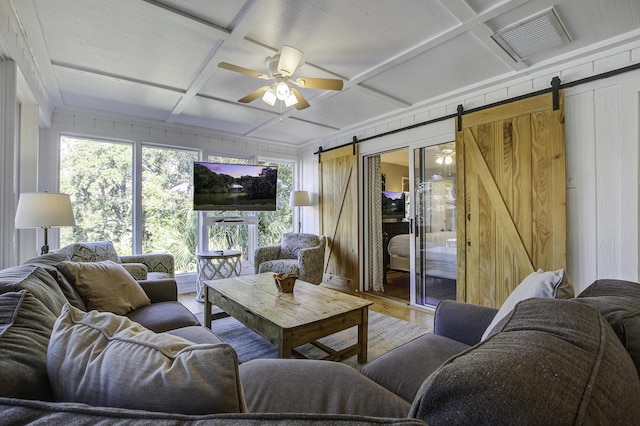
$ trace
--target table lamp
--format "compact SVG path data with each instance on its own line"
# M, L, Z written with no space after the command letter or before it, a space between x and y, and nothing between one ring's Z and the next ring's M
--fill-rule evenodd
M298 213L299 223L298 232L301 232L300 207L303 206L310 206L311 204L309 195L308 191L304 191L298 190L300 191L294 191L291 193L290 204L291 207L298 207Z
M75 221L71 205L70 197L68 194L52 193L42 192L44 193L22 193L19 199L15 219L15 228L19 229L30 228L44 228L44 244L41 249L41 255L48 253L49 249L48 242L48 230L50 227L67 226L75 226Z

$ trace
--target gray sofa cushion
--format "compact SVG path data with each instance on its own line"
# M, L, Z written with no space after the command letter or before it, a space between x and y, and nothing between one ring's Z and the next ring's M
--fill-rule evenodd
M48 400L52 399L52 393L46 370L46 357L50 334L56 318L40 301L23 289L19 292L0 294L0 396L16 398L23 398Z
M67 304L53 328L47 353L47 371L56 401L81 402L91 405L187 414L233 413L245 411L244 398L238 372L238 359L235 351L229 344L194 344L184 339L164 333L156 334L122 316L96 311L85 313Z
M577 301L595 306L612 327L623 345L633 360L640 378L640 284L633 282L620 280L602 279L594 282L578 296Z
M385 425L422 426L426 424L420 420L405 418L389 418L347 415L289 414L272 413L268 414L256 413L196 415L169 414L101 407L93 407L82 404L70 403L52 403L2 398L0 396L0 425L20 425L29 422L42 425L58 425L91 426L100 425L175 426L179 425L204 426L260 426L264 425L285 426L291 425L300 426L322 425L343 426Z
M178 302L161 302L155 303L142 307L127 314L127 317L133 321L140 324L156 333L168 331L182 327L195 326L199 326L200 322L185 306Z
M57 316L60 314L62 308L67 302L66 298L55 280L48 271L39 266L29 265L22 265L0 270L0 293L11 292L23 290L27 290L45 305L50 312Z
M210 330L202 326L186 326L188 327L183 327L173 330L167 332L167 333L187 340L194 343L201 344L214 344L225 343L219 338Z
M425 420L429 425L449 424L541 424L636 424L640 414L640 385L633 363L612 329L595 308L571 300L531 299L519 303L496 327L497 332L481 343L452 358L426 380L415 399L410 415Z
M397 418L406 417L411 406L408 402L366 378L354 369L344 364L327 361L291 359L256 359L240 365L240 373L249 412L274 413L314 413L347 414Z
M428 333L417 338L385 354L363 367L360 372L377 383L408 401L412 402L418 390L426 378L443 364L447 359L467 349L469 345L436 334Z

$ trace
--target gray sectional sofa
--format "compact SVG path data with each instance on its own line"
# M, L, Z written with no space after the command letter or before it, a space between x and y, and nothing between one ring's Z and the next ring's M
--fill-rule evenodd
M434 333L420 337L369 363L361 372L340 363L306 360L255 360L239 365L235 351L197 321L178 301L174 280L141 281L145 299L124 315L88 309L87 292L65 275L71 268L59 254L50 254L0 272L0 424L258 424L634 424L640 416L640 284L621 281L597 281L577 298L566 300L533 298L518 302L497 321L496 310L454 302L441 303L436 312Z

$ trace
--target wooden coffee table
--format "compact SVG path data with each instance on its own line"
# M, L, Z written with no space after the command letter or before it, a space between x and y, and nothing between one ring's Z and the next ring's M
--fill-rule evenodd
M280 358L290 358L295 347L310 343L328 353L326 360L338 361L357 355L359 363L367 363L368 323L368 308L373 302L299 280L295 284L294 293L281 293L277 290L272 273L265 273L204 282L205 301L204 312L204 326L212 327L211 307L215 305L277 346ZM355 326L359 327L357 343L341 350L335 350L315 340Z

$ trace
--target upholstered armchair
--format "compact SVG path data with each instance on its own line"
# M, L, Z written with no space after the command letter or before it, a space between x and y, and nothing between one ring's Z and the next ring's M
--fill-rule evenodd
M277 273L297 274L301 280L316 284L320 284L323 278L326 241L325 237L312 234L302 233L287 233L284 234L280 245L258 248L255 253L255 257L254 264L256 273L272 272Z
M174 278L174 259L172 255L167 253L155 254L129 255L119 256L112 242L110 241L101 241L97 242L82 242L69 244L57 251L67 255L72 262L93 262L109 260L122 265L136 280L140 280L170 278Z

